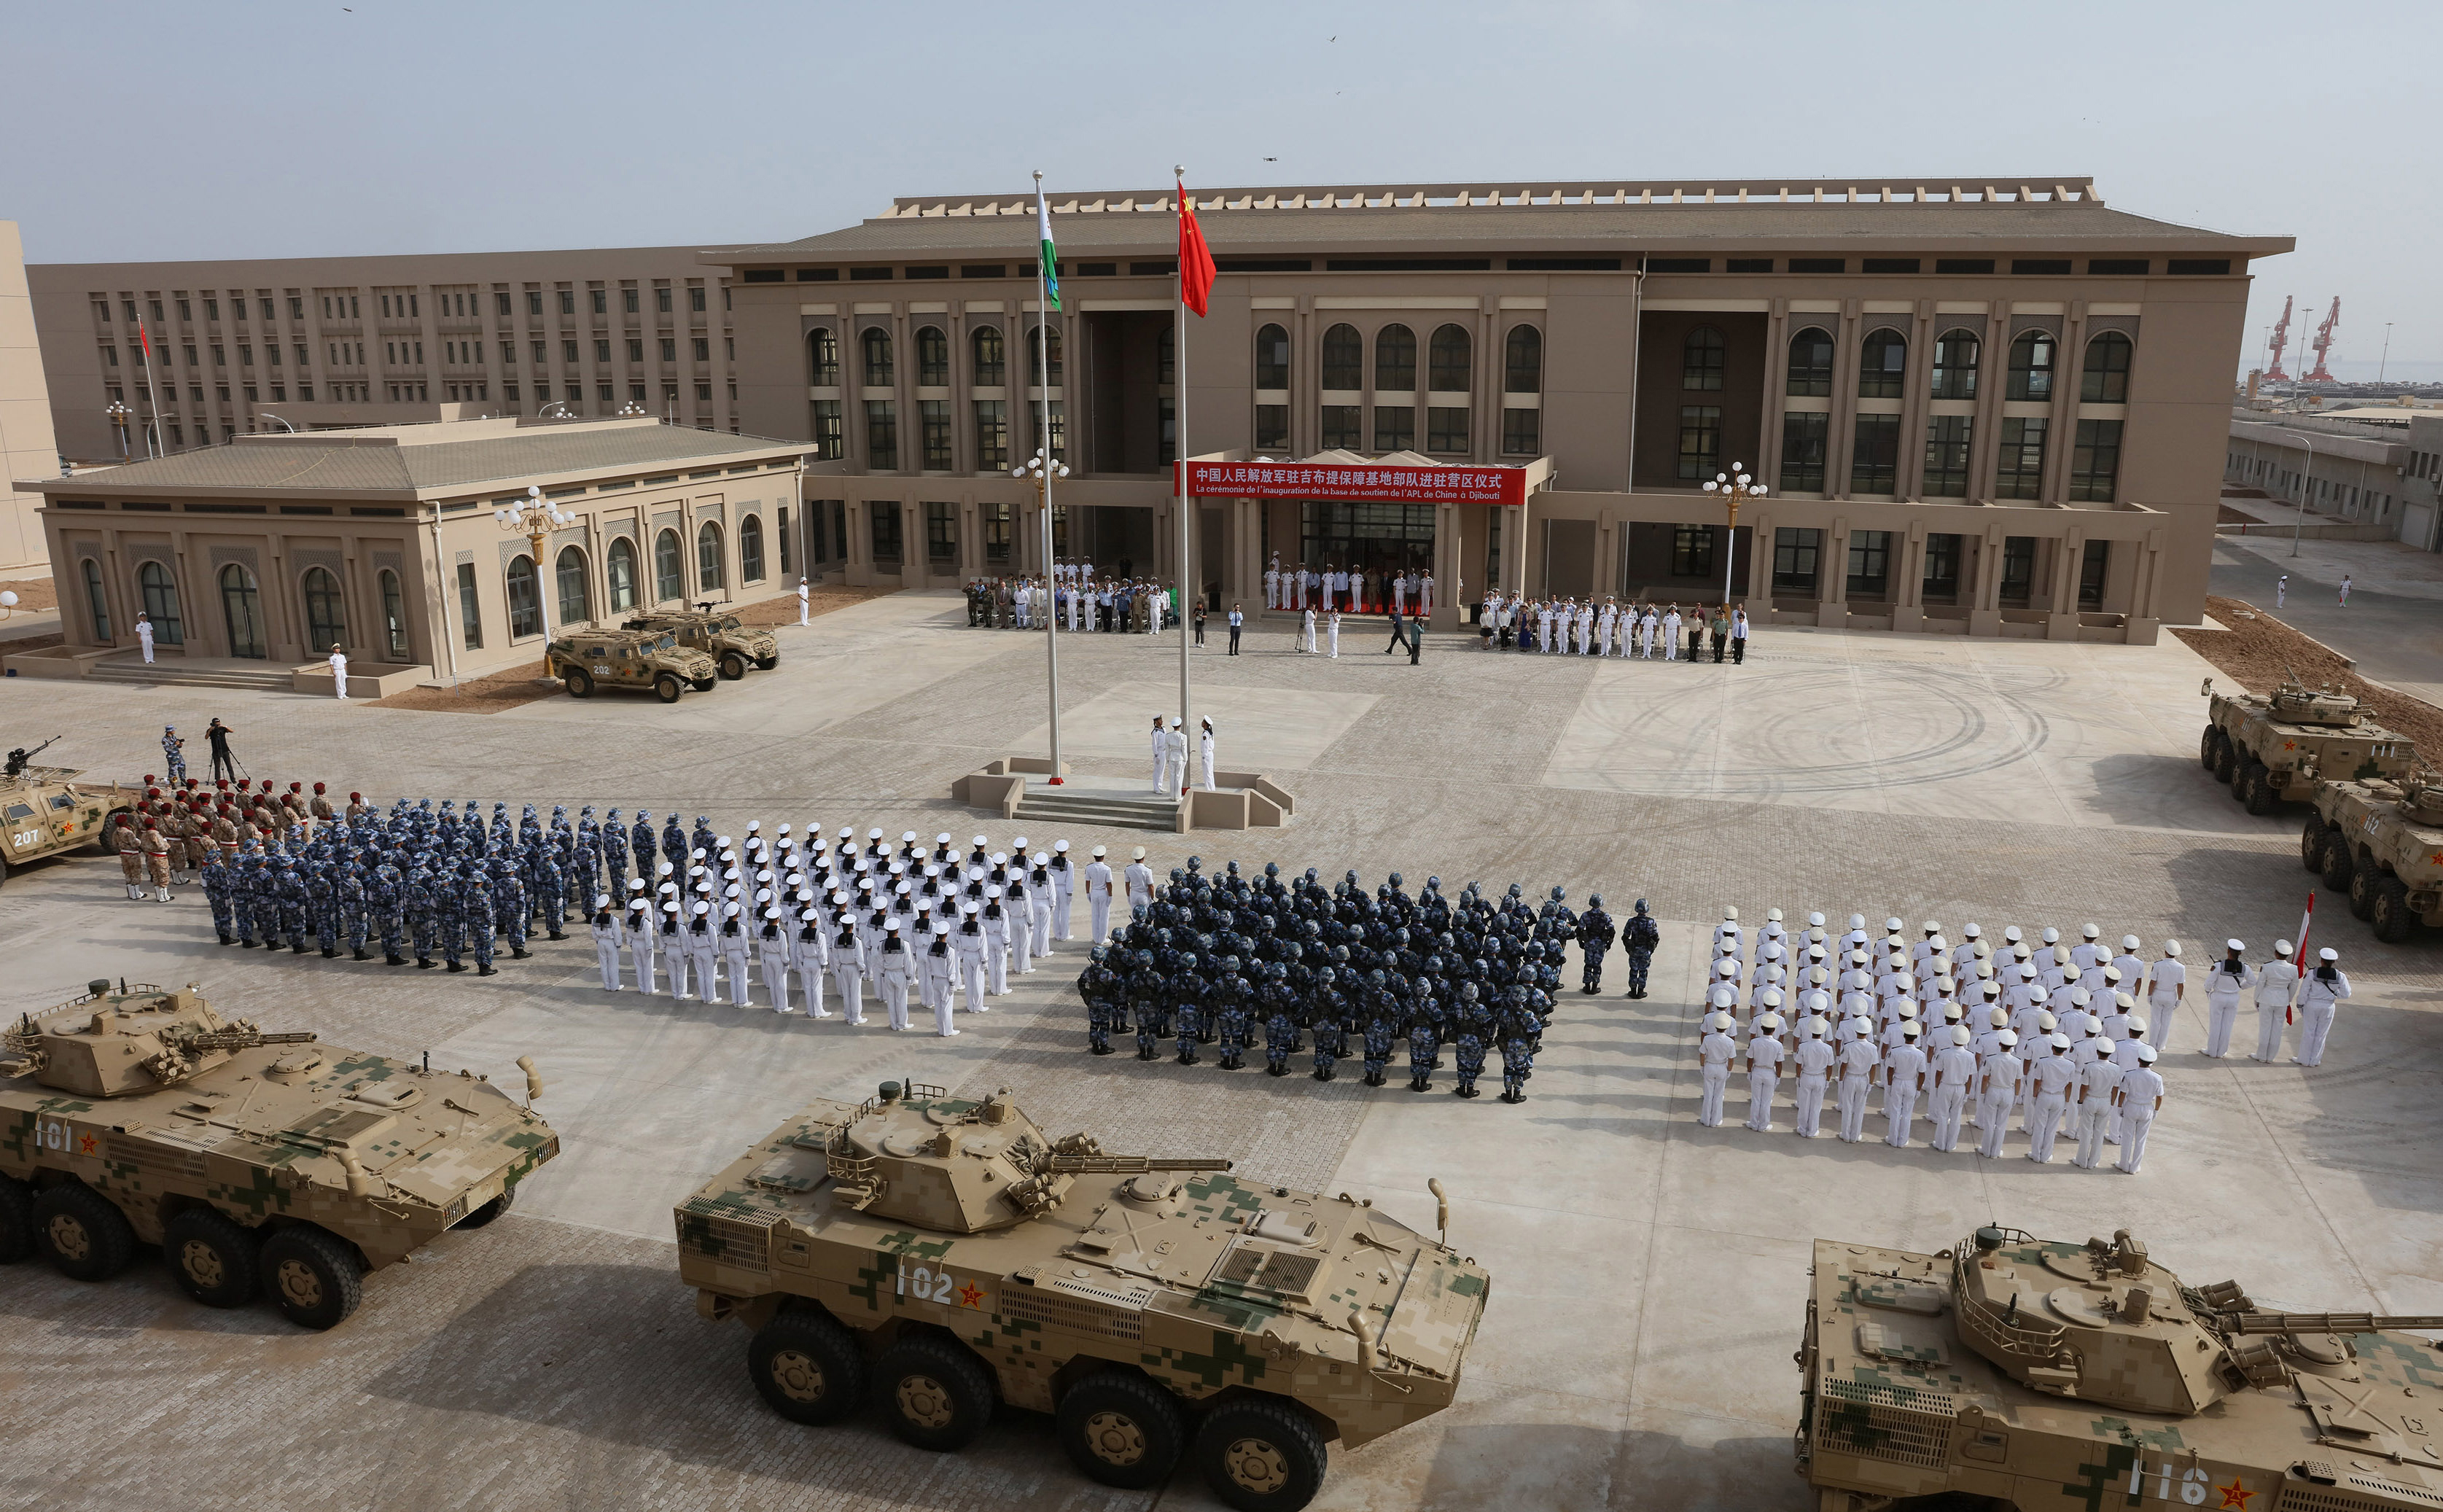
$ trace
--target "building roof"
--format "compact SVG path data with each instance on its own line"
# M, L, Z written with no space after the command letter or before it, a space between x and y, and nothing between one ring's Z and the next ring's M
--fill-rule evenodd
M2289 237L2249 237L2168 223L2104 207L2085 178L2022 185L1716 183L1591 187L1552 185L1387 185L1200 190L1194 196L1200 221L1217 255L1475 249L1570 252L1714 250L2210 250L2248 256L2290 250ZM1036 248L1036 203L1033 195L908 197L860 225L789 242L707 252L705 261L727 264L964 253L1031 257ZM1055 238L1064 257L1166 253L1176 249L1175 199L1169 192L1137 191L1051 196Z
M802 452L806 443L704 432L646 418L537 424L503 419L244 436L232 443L81 473L77 477L19 484L20 490L78 495L160 489L315 493L437 493L541 477L618 472L700 462L734 463L750 457Z

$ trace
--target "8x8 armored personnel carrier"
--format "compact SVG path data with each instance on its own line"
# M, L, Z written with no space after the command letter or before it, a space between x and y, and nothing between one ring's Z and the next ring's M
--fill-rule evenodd
M1228 1161L1108 1155L1082 1134L1053 1141L1001 1092L980 1102L949 1098L941 1088L887 1082L863 1105L821 1101L799 1114L675 1208L681 1272L707 1318L738 1318L755 1330L746 1359L756 1391L781 1415L807 1425L835 1422L877 1398L899 1437L919 1447L950 1451L973 1439L999 1403L1054 1414L1062 1445L1082 1473L1115 1487L1156 1486L1187 1453L1221 1500L1245 1512L1291 1512L1321 1485L1328 1440L1356 1447L1448 1406L1490 1289L1484 1269L1359 1201L1250 1184L1227 1175Z
M2282 802L2311 802L2320 783L2397 776L2407 771L2415 759L2413 742L2379 726L2355 695L2329 688L2311 690L2292 675L2270 696L2210 691L2210 721L2200 738L2200 762L2251 814L2270 814Z
M192 986L174 991L96 980L84 996L0 1034L0 1264L42 1255L71 1279L101 1282L126 1266L137 1242L160 1245L179 1287L208 1306L241 1307L264 1290L290 1320L317 1330L342 1322L360 1301L360 1273L389 1265L450 1227L481 1227L510 1208L519 1181L558 1153L558 1138L530 1108L542 1086L529 1060L524 1105L471 1072L439 1073L373 1055L316 1044L312 1033L264 1033L248 1022L223 1019Z
M2314 809L2302 827L2302 864L2320 873L2328 888L2346 892L2354 915L2370 922L2378 939L2397 945L2414 940L2421 925L2443 928L2443 776L2422 768L2395 781L2376 780L2326 783L2316 795Z
M2192 1289L2154 1261L2127 1229L2082 1245L2037 1240L2018 1230L1988 1226L1933 1256L1819 1239L1799 1362L1803 1379L1796 1465L1826 1512L2095 1512L2095 1508L2238 1508L2248 1512L2376 1512L2443 1505L2443 1356L2431 1342L2397 1331L2443 1329L2443 1318L2261 1312L2234 1281Z

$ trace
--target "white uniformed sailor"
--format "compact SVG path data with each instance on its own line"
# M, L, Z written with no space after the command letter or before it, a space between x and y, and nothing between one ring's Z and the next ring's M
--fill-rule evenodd
M2270 1064L2279 1055L2288 1014L2300 973L2291 958L2292 947L2287 940L2276 940L2275 958L2257 968L2255 997L2258 1019L2258 1047L2251 1059Z
M2320 1064L2339 1002L2351 996L2350 981L2338 966L2338 951L2327 947L2319 951L2319 964L2305 974L2300 983L2299 1010L2303 1024L2296 1062L2309 1068Z

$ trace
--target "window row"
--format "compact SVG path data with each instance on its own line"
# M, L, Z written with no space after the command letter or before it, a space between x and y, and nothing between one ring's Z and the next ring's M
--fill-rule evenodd
M229 562L214 576L230 656L258 659L268 656L269 639L259 578L246 565ZM346 599L336 574L320 565L306 567L297 580L298 601L303 609L307 645L318 655L348 644ZM137 565L135 603L156 646L180 647L187 642L189 627L175 577L163 562L147 559ZM379 618L374 649L393 661L404 661L409 654L405 603L398 573L383 567L374 574ZM101 567L95 558L81 559L80 571L91 630L96 641L112 641L115 629Z
M2011 343L2003 397L2010 401L2047 402L2054 398L2057 338L2045 330L2022 331ZM2088 403L2125 403L2135 344L2123 332L2103 330L2086 342L2079 401ZM1977 396L1981 338L1970 329L1953 328L1937 337L1930 375L1931 398L1971 401ZM1860 345L1857 395L1863 398L1901 398L1905 393L1907 337L1886 326L1868 333ZM1791 336L1785 393L1792 397L1828 397L1833 392L1836 343L1828 330L1810 325ZM1683 390L1719 390L1723 338L1708 326L1690 333L1683 357Z
M1415 334L1408 326L1394 322L1377 330L1371 342L1372 382L1368 380L1368 343L1354 325L1342 322L1326 329L1320 346L1319 389L1330 392L1413 392L1417 387L1419 347ZM1453 323L1439 326L1424 344L1426 391L1440 393L1467 393L1473 390L1473 337L1464 326ZM1536 326L1514 326L1503 339L1503 393L1540 393L1541 336ZM1290 387L1291 343L1285 327L1268 323L1257 332L1254 386L1258 391L1284 391Z
M2047 417L2006 416L2001 421L1992 497L2006 500L2037 500L2042 494L2050 422ZM1916 495L1926 498L1963 498L1970 490L1975 419L1965 415L1935 415L1925 422L1923 474ZM2077 419L2066 495L2074 502L2114 503L2123 422L2109 419ZM1848 491L1854 495L1889 496L1899 491L1901 417L1889 415L1856 415L1848 470ZM1826 493L1830 415L1820 412L1785 414L1778 487L1784 494ZM1682 406L1679 477L1700 481L1720 471L1720 408L1714 406Z
M1420 449L1419 409L1412 404L1373 405L1326 404L1318 407L1317 449L1382 452L1417 451L1439 453L1472 454L1472 409L1463 405L1425 405L1422 445ZM1504 408L1500 419L1500 453L1532 457L1540 453L1540 409ZM1258 452L1281 452L1290 450L1289 405L1260 404L1255 406L1253 446Z
M1845 599L1853 602L1887 602L1894 585L1894 564L1904 539L1889 530L1852 530L1848 536L1843 581ZM1824 587L1825 531L1820 527L1782 526L1773 531L1772 590L1775 597L1816 599ZM1925 536L1919 600L1926 605L1958 605L1963 590L1975 591L1968 573L1973 539L1956 533L1932 532ZM2029 609L2035 599L2040 539L2014 535L2004 540L1994 581L1996 605L2003 609ZM2090 540L2082 544L2075 590L2078 611L2101 612L2111 572L2115 543ZM1704 526L1681 526L1682 533L1711 530Z

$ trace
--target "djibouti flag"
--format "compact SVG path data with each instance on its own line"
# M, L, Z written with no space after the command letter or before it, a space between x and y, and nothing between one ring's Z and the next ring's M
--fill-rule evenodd
M1048 210L1048 200L1038 186L1038 211L1040 276L1048 308L1054 310L1061 309L1056 268L1056 256Z

